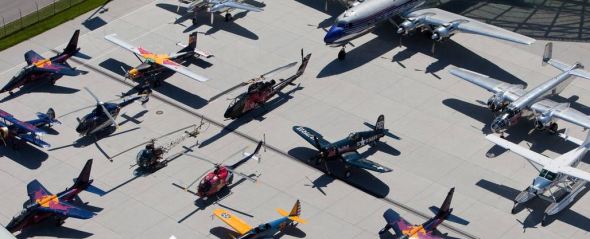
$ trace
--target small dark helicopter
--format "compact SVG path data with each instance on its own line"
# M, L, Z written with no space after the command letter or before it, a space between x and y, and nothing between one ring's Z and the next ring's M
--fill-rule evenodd
M114 125L115 129L119 127L115 119L119 113L122 108L138 100L144 104L148 101L150 95L145 94L123 99L121 103L104 103L99 100L88 88L84 87L84 89L97 101L96 106L94 110L80 119L81 118L76 118L79 123L75 130L82 136L86 136L93 135L97 133L102 132Z
M198 127L196 125L192 131L185 131L182 136L171 141L166 144L167 145L155 146L156 139L151 139L142 150L139 151L136 157L136 164L132 166L138 166L142 172L153 172L158 170L166 166L169 161L169 159L164 160L163 158L164 154L168 152L173 148L181 143L185 140L189 138L195 138L199 135L204 124L203 119L202 120Z
M211 98L209 101L210 102L240 87L249 85L247 92L244 93L233 99L224 114L224 118L236 119L253 110L262 106L275 95L288 85L294 85L293 81L300 77L304 72L311 56L311 53L304 57L302 48L301 52L302 62L299 68L295 74L286 79L280 79L278 83L274 80L263 82L268 76L296 65L296 62L277 68L258 77L239 84Z
M260 158L257 155L264 143L260 140L253 154L244 153L245 158L231 165L225 165L221 163L217 163L205 158L189 154L185 154L188 156L203 160L214 165L214 170L206 172L199 177L185 188L186 191L200 179L196 195L205 200L210 197L215 195L222 190L233 183L234 174L256 183L257 180L243 173L236 171L239 166L251 159L254 159L260 162Z

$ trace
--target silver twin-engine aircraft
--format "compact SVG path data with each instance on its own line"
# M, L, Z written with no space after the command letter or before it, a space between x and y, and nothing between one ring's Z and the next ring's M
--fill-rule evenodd
M569 103L560 103L547 99L546 96L556 95L563 91L573 80L576 76L581 78L590 79L590 72L584 71L583 66L579 63L572 65L568 65L552 58L552 43L547 43L543 57L543 62L550 64L563 72L538 86L527 91L523 85L510 84L478 73L459 68L450 69L450 73L456 76L479 86L495 94L487 101L488 108L498 114L491 124L491 130L495 133L502 133L511 126L516 124L522 117L528 117L534 120L537 129L547 129L552 133L557 132L558 128L556 121L558 118L577 125L586 129L590 128L590 117L581 112L569 107Z
M423 0L358 0L354 1L342 0L337 0L349 8L337 18L333 26L329 29L324 38L324 42L328 45L342 48L338 55L338 59L343 60L346 54L345 47L350 41L367 33L372 31L374 27L384 21L388 20L397 26L397 34L406 35L416 30L427 31L431 33L431 37L434 41L433 46L433 52L435 43L449 38L459 32L463 32L482 35L508 41L527 45L532 44L535 40L531 38L497 27L483 23L473 19L439 9L435 8L418 9L427 1ZM398 16L405 20L399 26L393 19Z

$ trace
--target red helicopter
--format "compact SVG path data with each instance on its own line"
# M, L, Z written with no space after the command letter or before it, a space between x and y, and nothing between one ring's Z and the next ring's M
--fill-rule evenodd
M224 114L224 118L234 119L238 118L251 111L263 105L275 95L288 85L294 85L293 81L300 77L304 72L311 56L311 53L304 57L303 56L303 50L301 50L302 63L295 74L286 79L280 79L278 83L274 80L263 82L268 76L296 65L296 62L291 63L268 72L258 77L245 82L243 82L211 98L209 101L210 102L240 87L249 85L247 92L244 93L233 99Z
M263 141L260 141L257 146L253 154L244 153L245 158L231 165L223 165L201 157L189 154L185 154L188 156L200 159L210 163L214 165L214 170L206 173L200 176L185 188L186 191L200 179L200 183L198 185L196 195L205 200L215 195L222 190L233 183L234 174L244 178L253 182L257 180L243 173L235 171L235 169L249 160L254 159L260 161L259 157L256 156L263 144Z

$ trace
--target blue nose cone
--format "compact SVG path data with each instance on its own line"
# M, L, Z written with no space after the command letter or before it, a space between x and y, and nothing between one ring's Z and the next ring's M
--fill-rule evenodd
M334 25L328 30L324 38L324 42L327 44L333 44L335 43L345 35L344 30L342 27L338 27Z

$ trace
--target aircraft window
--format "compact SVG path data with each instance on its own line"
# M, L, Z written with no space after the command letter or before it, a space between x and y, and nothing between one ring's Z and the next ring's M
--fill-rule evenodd
M557 175L557 173L552 172L545 169L544 169L540 172L539 176L549 180L552 181L556 179Z
M336 26L339 27L344 28L346 26L346 22L341 21L337 23Z
M358 134L354 133L352 133L349 135L349 139L352 140L354 140L358 138Z

